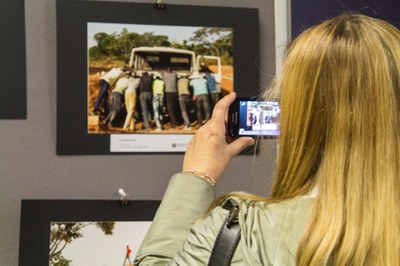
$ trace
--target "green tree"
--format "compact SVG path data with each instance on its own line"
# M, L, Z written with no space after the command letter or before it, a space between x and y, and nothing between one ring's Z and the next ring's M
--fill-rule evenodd
M89 48L89 57L95 59L100 59L104 57L105 56L101 51L98 46L93 46Z
M140 36L138 33L130 32L125 28L120 32L122 33L118 34L116 40L117 44L117 48L115 56L119 58L119 59L123 59L126 64L129 60L131 51L134 47L140 46Z
M62 256L62 252L69 243L76 239L83 237L81 230L85 227L90 225L94 225L102 231L106 235L112 235L115 226L115 222L59 222L55 223L52 223L51 227L50 236L50 251L49 255L50 265L57 266L69 266L71 261Z
M223 64L233 64L233 33L231 29L218 27L210 28L205 27L195 31L190 39L193 45L193 50L198 54L207 54L216 56L220 56Z
M146 32L139 36L141 36L141 41L140 45L143 46L159 46L170 47L171 43L169 40L169 37L164 35L156 35L152 32Z
M118 48L118 44L116 38L116 33L111 34L103 33L105 32L101 32L96 34L95 34L93 38L97 43L98 48L102 54L107 55L105 56L110 57L117 52Z
M168 39L168 36L162 35L155 35L151 32L147 32L142 34L140 34L133 32L129 32L125 27L120 34L116 35L116 44L117 48L115 50L113 55L120 59L123 59L126 63L129 61L131 50L136 47L145 46L166 46L167 48L171 44Z
M100 32L94 35L93 39L97 42L97 46L94 46L89 49L89 55L91 59L100 59L103 57L111 58L112 57L122 60L126 63L128 63L130 56L131 50L136 47L145 46L159 46L170 47L171 43L168 36L162 35L156 35L151 32L147 32L140 34L134 32L130 32L124 27L119 34L115 33L111 34Z
M192 50L193 52L193 45L189 44L188 41L189 40L183 40L183 42L181 43L176 42L172 42L170 46L174 48L181 49Z

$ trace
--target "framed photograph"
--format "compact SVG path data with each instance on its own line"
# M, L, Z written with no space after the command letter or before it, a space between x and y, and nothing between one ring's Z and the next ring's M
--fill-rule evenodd
M57 0L58 82L57 95L57 154L95 154L157 152L184 152L193 134L210 118L213 106L223 96L234 91L240 96L259 96L259 71L256 63L259 49L258 34L258 9L214 7L171 5L158 8L153 4L92 1L79 1Z
M118 201L86 200L22 200L20 242L19 265L130 265L134 258L150 226L160 202L156 201L130 201L128 205L122 207Z
M2 97L0 97L0 119L27 119L26 74L26 61L25 38L25 21L24 0L4 0L0 2L0 37L2 41L0 43L0 61L3 65L0 69L0 74Z

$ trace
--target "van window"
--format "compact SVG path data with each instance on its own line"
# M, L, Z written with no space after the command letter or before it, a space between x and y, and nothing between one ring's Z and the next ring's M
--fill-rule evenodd
M138 70L153 71L165 71L170 66L172 70L179 71L192 71L192 56L189 54L184 54L165 52L146 52L140 51L134 54L134 58L135 66Z

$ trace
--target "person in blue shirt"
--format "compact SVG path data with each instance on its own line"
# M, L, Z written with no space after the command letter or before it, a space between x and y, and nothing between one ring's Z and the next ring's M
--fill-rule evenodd
M194 93L193 99L196 103L197 115L198 127L199 127L209 120L211 116L211 108L209 96L209 93L207 85L207 80L201 75L197 73L191 76L190 86L193 88L193 95ZM204 115L203 117L203 113L204 111Z

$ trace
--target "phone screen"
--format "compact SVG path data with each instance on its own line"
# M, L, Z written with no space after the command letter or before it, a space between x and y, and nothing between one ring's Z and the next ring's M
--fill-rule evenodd
M278 120L280 113L280 108L278 102L274 101L259 101L244 99L238 99L238 113L239 117L238 122L238 129L237 136L268 136L275 137L279 135L279 127Z

